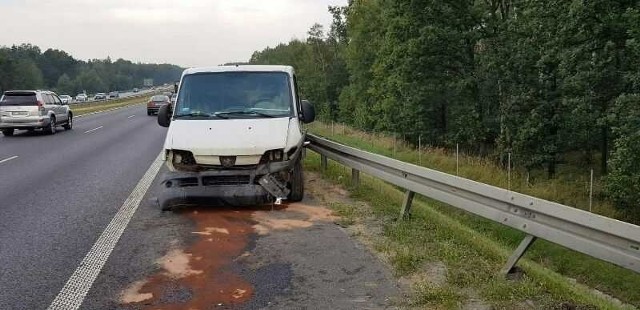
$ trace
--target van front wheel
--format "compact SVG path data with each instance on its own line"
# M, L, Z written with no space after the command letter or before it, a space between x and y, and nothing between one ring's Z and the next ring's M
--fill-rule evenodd
M298 160L295 165L293 171L291 172L290 183L290 192L288 200L292 202L297 202L301 201L304 197L304 185L303 170L301 160Z

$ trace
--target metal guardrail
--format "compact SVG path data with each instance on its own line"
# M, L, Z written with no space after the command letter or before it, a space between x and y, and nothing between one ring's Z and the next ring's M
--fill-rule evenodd
M327 168L327 158L352 168L352 181L358 184L360 171L383 180L407 190L400 215L401 219L409 215L414 193L423 195L526 233L527 235L512 255L501 272L505 274L510 272L532 243L539 238L640 273L640 226L605 217L578 209L470 180L451 175L350 147L313 135L307 135L309 142L308 148L321 155L321 163L323 170Z

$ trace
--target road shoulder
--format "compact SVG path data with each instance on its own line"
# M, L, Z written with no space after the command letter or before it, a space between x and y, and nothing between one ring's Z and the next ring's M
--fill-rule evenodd
M352 309L359 308L380 309L395 308L401 296L400 289L389 268L364 245L354 240L344 228L336 224L340 222L317 196L314 188L303 202L276 207L230 208L198 207L162 213L150 203L140 208L86 301L83 309L211 309L282 309L295 308L318 309ZM157 179L145 199L153 198L161 188ZM307 180L307 188L315 187L313 176Z

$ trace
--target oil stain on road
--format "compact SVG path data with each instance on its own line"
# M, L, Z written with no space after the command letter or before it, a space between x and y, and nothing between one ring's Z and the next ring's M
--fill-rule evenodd
M253 255L251 251L256 239L276 232L311 228L316 222L331 222L336 220L328 209L303 203L294 203L273 209L269 206L252 208L189 208L176 213L177 216L185 216L192 220L195 228L192 234L196 239L185 248L173 248L163 257L156 262L159 271L146 279L136 281L123 291L120 297L120 303L124 308L139 309L182 309L241 308L254 297L256 292L255 283L245 277L247 273L259 271L255 266L245 266L246 259ZM291 278L278 281L289 285ZM274 272L280 275L291 273L283 272Z

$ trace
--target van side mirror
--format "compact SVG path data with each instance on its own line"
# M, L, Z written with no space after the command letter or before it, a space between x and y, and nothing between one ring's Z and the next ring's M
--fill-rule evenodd
M301 100L301 110L302 114L299 118L306 124L314 122L315 118L315 109L311 103L307 100Z
M169 127L171 120L171 115L170 104L165 104L159 108L158 115L158 124L163 127Z

